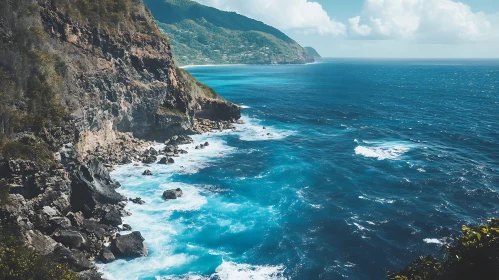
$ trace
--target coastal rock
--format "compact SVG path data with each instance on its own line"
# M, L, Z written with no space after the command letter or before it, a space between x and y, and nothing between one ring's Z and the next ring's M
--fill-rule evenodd
M51 255L52 259L60 263L64 263L68 265L73 271L79 272L91 269L93 265L86 257L81 251L74 249L69 249L63 246L57 246L54 251Z
M54 240L62 244L71 248L80 248L87 243L86 238L83 234L78 231L72 230L60 230L55 232L53 236Z
M175 162L176 161L172 158L169 158L168 160L168 164L174 164Z
M133 203L141 205L145 204L145 201L143 200L139 197L133 199L131 198L129 198L129 201L133 202Z
M131 226L127 224L123 224L122 226L122 230L125 231L131 231L132 229L132 227Z
M79 273L79 280L103 280L102 275L97 271L93 269L88 270L84 271L83 271Z
M156 162L157 161L157 157L152 155L148 156L142 159L142 163L147 164L151 164Z
M72 191L71 202L73 210L78 210L87 213L94 209L97 204L115 204L127 199L119 193L117 193L115 189L119 187L118 183L111 179L107 170L101 162L95 158L92 158L87 165L81 165L80 168L74 177L71 186Z
M127 258L130 257L134 257L147 256L147 250L143 243L144 239L140 233L137 231L130 234L117 237L111 241L111 250L115 256Z
M166 157L165 157L161 158L161 160L157 163L160 164L167 164L168 162L168 158Z
M38 231L35 231L31 230L27 232L27 244L38 252L42 255L46 255L52 253L57 245L57 242L48 236L45 235Z
M150 170L146 170L141 174L144 176L152 176L153 174Z
M54 229L59 228L68 228L72 226L71 222L68 218L64 217L53 217L49 219L49 222Z
M101 223L108 225L114 226L116 227L122 224L122 218L120 212L114 208L109 211L109 212L105 214L103 220L102 218Z
M209 142L205 142L204 145L205 147L209 146Z
M104 247L101 252L100 256L100 260L104 263L110 263L114 261L116 259L114 255L111 251L111 250L106 247Z
M164 191L163 196L164 199L169 200L176 199L182 196L183 195L183 191L179 188L175 189L169 190Z

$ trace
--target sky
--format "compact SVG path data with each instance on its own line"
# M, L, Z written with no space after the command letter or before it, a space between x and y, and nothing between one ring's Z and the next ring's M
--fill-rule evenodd
M278 28L303 46L313 46L323 57L361 57L384 58L499 58L499 0L196 0L197 2L223 10L236 12Z

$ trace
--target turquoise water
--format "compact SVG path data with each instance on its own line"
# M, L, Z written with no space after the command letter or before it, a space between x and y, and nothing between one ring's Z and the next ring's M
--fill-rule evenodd
M123 166L111 174L122 183L121 192L130 197L142 197L147 204L127 206L133 214L124 221L144 235L150 253L148 257L125 261L121 260L101 267L110 279L344 279L383 279L388 271L400 268L419 255L440 252L440 245L463 224L483 221L486 217L499 215L499 61L473 60L327 60L313 65L202 67L188 69L195 77L211 86L229 100L244 105L244 125L238 125L238 131L195 136L196 142L210 141L210 146L204 150L189 149L189 154L179 159L174 166L149 166L155 175L151 177L140 176L145 167ZM160 196L165 189L183 188L185 196L174 202L164 202Z

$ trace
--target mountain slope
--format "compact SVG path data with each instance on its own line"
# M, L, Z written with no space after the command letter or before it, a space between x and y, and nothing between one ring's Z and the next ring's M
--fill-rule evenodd
M202 5L190 0L144 0L145 3L157 21L161 31L167 34L171 41L175 52L176 61L181 65L196 64L235 64L239 63L250 64L292 64L313 62L314 58L308 54L306 50L293 40L277 29L260 22L235 13L222 11Z
M306 46L308 47L305 47L305 49L310 56L314 57L315 60L319 60L323 58L321 56L314 48L310 47Z

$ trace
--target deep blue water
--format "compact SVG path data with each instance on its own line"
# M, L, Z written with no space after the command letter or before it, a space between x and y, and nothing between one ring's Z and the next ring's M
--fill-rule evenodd
M142 196L147 202L144 206L128 205L134 215L124 220L145 236L151 256L130 261L119 261L103 267L103 271L116 279L314 279L383 279L388 271L399 269L417 256L430 253L441 254L440 246L447 236L458 233L461 224L478 223L491 216L499 215L499 61L475 60L338 60L309 65L201 67L187 69L197 78L212 87L230 101L245 105L244 114L245 125L238 125L238 132L196 136L196 141L209 141L212 145L201 151L192 150L174 166L151 166L155 176L146 179L139 175L146 167L124 166L112 173L123 185L121 192L130 197ZM183 188L186 197L174 202L166 202L161 199L162 191L177 187Z

